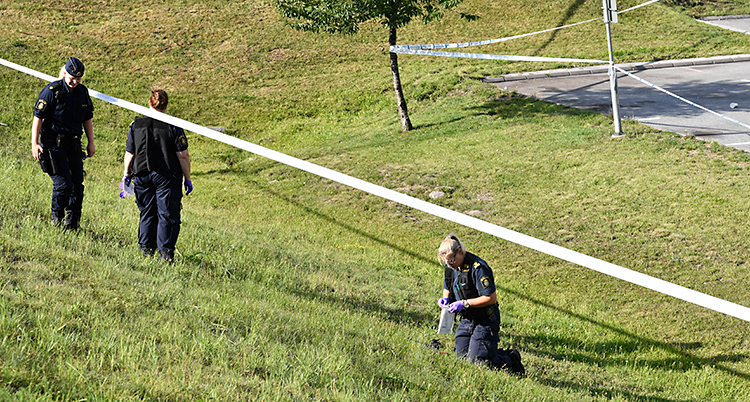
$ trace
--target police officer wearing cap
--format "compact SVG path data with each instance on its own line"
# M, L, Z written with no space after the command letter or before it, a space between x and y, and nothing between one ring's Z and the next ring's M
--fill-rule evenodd
M79 226L84 195L84 179L83 158L93 156L95 152L93 133L93 106L86 87L80 83L84 73L84 64L74 56L67 60L61 71L60 80L52 82L42 89L35 104L32 126L31 147L32 154L52 180L53 184L51 208L51 220L54 225L59 226L64 222L65 228L76 230ZM86 154L82 152L81 138L85 131L87 139Z
M453 233L444 239L439 248L438 255L445 267L445 274L443 286L443 297L438 300L439 306L461 316L455 335L455 347L457 356L467 358L471 361L483 364L495 369L506 369L516 374L524 374L525 370L521 362L520 354L516 349L498 350L500 317L493 272L485 261L472 253L466 252L462 242Z
M138 237L141 250L144 256L151 256L158 248L160 260L169 262L173 261L175 248L181 225L180 215L183 183L187 196L193 189L190 172L191 166L186 135L183 129L149 117L136 117L128 130L124 160L123 188L132 182L140 215ZM165 113L168 103L168 96L164 90L158 89L152 91L149 101L150 110Z

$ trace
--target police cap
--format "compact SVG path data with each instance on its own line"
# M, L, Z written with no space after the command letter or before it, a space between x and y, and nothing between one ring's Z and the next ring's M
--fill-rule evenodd
M78 59L74 57L70 57L67 61L65 65L65 71L69 74L74 77L82 77L84 73L84 66L82 62Z

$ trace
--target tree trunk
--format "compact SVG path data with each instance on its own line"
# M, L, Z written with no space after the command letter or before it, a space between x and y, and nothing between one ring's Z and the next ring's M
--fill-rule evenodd
M396 98L402 129L404 131L409 131L413 129L412 125L409 118L407 106L402 89L398 65L397 53L390 53L391 71L392 69L393 82ZM391 46L396 45L396 27L390 28L389 43Z

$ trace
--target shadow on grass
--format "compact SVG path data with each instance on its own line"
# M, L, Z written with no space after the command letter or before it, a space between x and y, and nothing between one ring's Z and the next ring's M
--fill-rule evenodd
M291 281L287 279L277 281L278 285L290 294L311 300L318 300L333 305L337 305L346 310L356 310L375 315L385 315L388 320L401 324L407 323L412 324L431 322L435 319L434 312L420 312L403 308L388 308L374 300L368 300L334 293L333 290L314 286L297 278ZM255 181L254 187L281 201L291 205L309 215L339 227L354 235L369 239L384 246L397 251L403 255L431 264L435 264L435 260L419 254L405 247L389 242L312 208L265 185L259 181ZM223 276L238 279L262 280L267 281L265 277L259 277L257 272L245 269L226 269L211 262L210 258L205 258L199 254L185 256L189 262L218 273ZM299 260L297 256L277 250L269 250L268 261L284 261L287 266L309 266L310 262L306 260ZM227 174L238 173L229 170ZM242 172L243 176L248 172Z
M455 117L427 124L415 125L415 133L426 129L437 128L459 122L470 117L481 116L490 116L499 119L508 119L520 117L527 118L532 118L555 115L576 116L594 113L597 111L583 110L564 106L541 100L514 92L501 91L499 95L477 106L467 108L468 113L459 117ZM434 138L430 135L430 139Z
M575 14L578 10L585 2L585 0L575 0L567 9L563 17L557 25L557 27L566 25ZM547 41L538 48L533 54L537 55L556 39L558 31L556 30L551 33Z
M533 303L578 319L632 339L631 342L617 342L606 344L597 344L589 351L573 354L567 353L563 354L550 352L554 347L532 349L535 354L547 356L555 360L566 360L579 362L594 366L604 365L625 366L629 364L625 359L604 359L593 357L598 354L613 353L635 353L641 350L657 348L678 356L674 359L646 360L639 360L634 364L643 365L653 369L663 369L687 371L698 367L713 366L726 373L744 380L750 380L750 374L720 364L726 362L738 362L748 359L748 356L740 354L732 355L719 355L709 358L702 358L689 353L689 349L697 349L702 347L702 343L680 343L672 344L645 338L608 324L603 323L510 289L498 286L498 290ZM575 348L580 346L578 339L553 336L521 336L526 345L558 345ZM559 387L560 382L552 377L543 381ZM569 384L565 387L581 387L574 384ZM653 400L660 401L664 399L646 399L637 399L638 400Z
M521 117L528 118L532 117L556 115L575 116L587 115L594 112L564 106L541 100L521 94L513 92L512 93L504 92L499 96L489 100L481 105L470 108L469 110L473 111L478 115L487 115L499 118L508 118Z

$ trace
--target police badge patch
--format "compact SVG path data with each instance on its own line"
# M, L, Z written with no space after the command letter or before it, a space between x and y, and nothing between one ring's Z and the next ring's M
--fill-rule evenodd
M490 287L491 285L490 280L488 276L483 276L480 280L480 281L482 285L485 289Z
M183 134L178 137L178 141L181 147L183 147L187 145L187 139L185 135Z
M35 108L40 111L45 111L45 110L47 106L47 102L41 99L39 99Z

